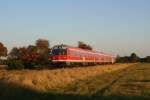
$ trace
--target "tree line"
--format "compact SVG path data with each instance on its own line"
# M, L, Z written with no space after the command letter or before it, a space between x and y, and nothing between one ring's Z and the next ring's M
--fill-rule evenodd
M138 57L136 53L132 53L130 56L126 56L122 57L118 56L117 55L116 62L121 63L131 63L142 62L146 62L150 63L150 56L147 56L143 58L140 58L139 55Z
M34 45L29 45L26 47L16 47L12 48L12 49L8 54L8 51L6 47L0 41L0 64L5 64L7 63L10 68L10 69L17 68L33 68L34 66L49 65L50 65L51 62L50 57L50 52L51 50L49 41L44 39L38 39L35 43ZM146 58L141 58L136 55L136 53L132 53L130 56L125 56L123 57L117 56L116 62L119 63L127 63L144 62L150 62L150 56L144 57ZM88 50L93 50L92 46L88 44L81 41L79 41L77 47ZM6 59L1 59L5 57L7 56L7 62ZM23 67L20 67L21 66Z
M131 53L131 55L129 56L120 57L119 55L117 56L116 61L118 63L129 63L142 62L149 62L150 64L150 56L146 56L145 58L140 58L139 55L138 57L136 53ZM93 50L92 46L90 46L90 45L80 41L78 43L78 47L83 49L92 50Z

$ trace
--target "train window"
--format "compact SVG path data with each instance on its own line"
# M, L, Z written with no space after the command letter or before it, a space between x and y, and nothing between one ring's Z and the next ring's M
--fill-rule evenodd
M56 49L56 48L52 50L52 55L59 55L60 51L59 53L59 49Z
M53 55L66 55L67 54L67 50L65 49L53 49L52 52Z

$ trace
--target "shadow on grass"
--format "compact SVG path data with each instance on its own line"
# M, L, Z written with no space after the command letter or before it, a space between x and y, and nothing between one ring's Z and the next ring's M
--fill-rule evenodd
M24 86L20 86L16 84L12 83L8 83L1 81L0 82L0 100L149 100L149 98L143 97L131 97L115 96L110 96L105 97L101 95L99 94L101 93L97 93L95 94L90 96L86 95L80 95L64 94L60 94L52 92L46 93L40 93L34 90L30 89L29 88Z

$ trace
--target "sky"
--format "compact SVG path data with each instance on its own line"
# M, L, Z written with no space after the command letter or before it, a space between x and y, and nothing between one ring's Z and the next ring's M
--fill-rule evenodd
M129 55L133 52L142 57L150 55L150 0L0 0L0 42L3 42L6 47L10 50L14 47L26 46L30 44L34 45L36 40L40 38L49 40L52 47L53 45L60 44L66 44L76 46L78 41L82 41L91 45L95 50L112 54L118 54L122 56Z

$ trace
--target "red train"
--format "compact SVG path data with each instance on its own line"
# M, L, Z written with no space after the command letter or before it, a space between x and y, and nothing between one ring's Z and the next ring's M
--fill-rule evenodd
M105 54L100 52L88 50L83 49L75 47L73 47L65 45L57 45L53 47L52 50L52 62L53 64L66 65L78 64L87 65L103 64L106 63L114 63L116 59L116 56L108 54Z

